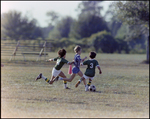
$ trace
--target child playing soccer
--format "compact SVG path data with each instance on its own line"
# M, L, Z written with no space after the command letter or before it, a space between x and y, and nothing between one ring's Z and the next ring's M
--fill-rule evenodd
M55 66L53 67L51 79L50 80L45 77L44 76L41 72L39 75L35 80L37 81L37 80L42 78L43 79L50 84L53 84L54 80L55 77L60 76L64 78L66 78L65 74L60 70L62 68L64 64L66 64L70 65L74 63L75 62L69 62L65 59L66 55L66 50L64 49L62 49L58 51L58 57L57 57L53 59L49 59L48 61L57 61ZM67 81L64 81L64 87L65 89L69 89L67 86Z
M78 44L74 49L75 54L76 53L74 57L74 65L75 65L72 69L72 73L70 78L66 78L57 76L55 79L57 81L58 80L62 80L70 82L73 80L77 73L81 78L83 75L83 74L80 69L80 62L82 62L88 57L86 57L82 59L80 57L82 49L81 48ZM86 81L85 84L86 86Z
M97 60L93 59L96 57L96 53L94 52L90 52L89 55L90 59L85 61L82 63L80 64L83 65L87 65L87 68L83 76L77 83L75 86L75 87L79 87L78 86L81 82L83 80L85 82L85 79L89 79L89 84L88 82L87 86L85 86L85 91L88 91L88 87L90 86L93 79L94 79L95 73L95 68L96 66L99 70L99 74L103 73L102 72L98 63ZM85 83L83 84L87 85Z

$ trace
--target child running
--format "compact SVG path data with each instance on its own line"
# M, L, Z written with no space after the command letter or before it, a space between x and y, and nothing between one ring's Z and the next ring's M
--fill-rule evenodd
M82 63L80 64L83 65L87 65L87 68L83 76L77 83L75 86L75 87L79 87L78 86L81 82L83 79L84 83L86 85L85 81L86 83L85 79L89 79L89 81L87 85L86 87L85 85L85 92L86 91L88 91L88 87L90 86L93 79L94 79L95 73L95 68L96 66L99 70L99 74L103 73L102 72L99 65L97 60L93 59L96 57L96 53L94 52L90 52L89 55L90 59L85 61Z
M74 52L76 53L74 57L74 67L72 69L72 73L70 78L66 78L57 76L55 79L56 81L61 80L67 81L70 82L73 80L77 73L80 77L83 77L83 74L80 69L80 63L84 61L87 57L86 57L82 59L80 57L82 50L80 46L78 45L74 48ZM85 84L86 86L86 81Z
M49 59L48 61L57 61L55 66L53 67L51 79L46 78L41 72L39 75L35 80L37 81L37 80L42 78L43 79L50 84L53 84L54 80L55 77L59 76L65 78L66 78L65 74L60 70L63 66L65 64L66 64L70 65L74 63L75 62L69 62L65 59L66 55L66 50L64 49L62 49L58 51L58 57L57 57L53 59ZM67 81L64 81L64 88L67 89L71 89L67 87Z

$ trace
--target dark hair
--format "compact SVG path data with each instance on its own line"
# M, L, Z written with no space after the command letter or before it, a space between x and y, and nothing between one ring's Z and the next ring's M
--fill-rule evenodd
M60 57L64 57L62 56L66 55L66 50L64 49L62 49L58 51L59 58Z
M81 48L78 44L74 49L74 50L76 53L81 50Z
M89 53L89 57L92 59L96 57L96 52L93 51Z

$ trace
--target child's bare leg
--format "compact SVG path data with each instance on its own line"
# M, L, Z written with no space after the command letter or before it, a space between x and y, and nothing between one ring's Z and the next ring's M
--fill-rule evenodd
M62 80L70 82L73 80L76 74L72 73L70 78L63 78Z
M55 77L53 76L52 76L49 84L53 84L54 80L55 82ZM61 71L59 74L59 76L64 77L62 78L66 78L65 74Z
M80 71L79 70L78 75L81 77L83 77L83 73Z
M61 71L62 72L58 75L63 78L67 78L65 74ZM63 81L64 85L65 90L66 89L70 89L67 87L67 81Z
M75 87L78 87L78 85L81 83L82 80L84 80L83 73L80 71L78 73L79 76L81 77L76 84ZM84 83L87 83L84 81ZM86 84L85 85L86 85Z
M53 75L50 80L49 84L53 84L54 80L55 77Z
M83 81L85 86L86 86L86 82L84 78L85 77L81 77L76 84L75 87L79 87L78 86L81 82L82 81Z
M84 77L83 76L82 80L85 86L86 86L86 81Z
M61 77L66 78L65 74L61 71L59 75Z

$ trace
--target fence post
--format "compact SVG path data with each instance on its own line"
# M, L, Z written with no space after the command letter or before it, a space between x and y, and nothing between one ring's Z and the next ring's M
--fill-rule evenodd
M13 56L14 56L14 60L15 59L16 53L18 49L20 43L19 39L18 41L15 49L13 52L11 57L9 61L11 61Z
M45 50L44 50L46 45L46 40L43 45L43 48L42 48L36 61L38 61L38 60L40 56L40 60L42 55L43 51L44 51L44 56L45 54Z

